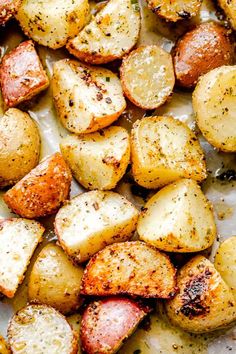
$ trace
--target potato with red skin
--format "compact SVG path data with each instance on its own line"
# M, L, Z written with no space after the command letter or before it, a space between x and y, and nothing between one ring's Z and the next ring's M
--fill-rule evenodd
M61 205L68 197L72 178L70 170L60 153L55 153L44 160L14 186L6 192L3 198L6 203L13 212L23 217L29 218L29 219L41 217L55 213Z
M15 14L21 3L21 0L0 0L0 26L3 25Z
M234 50L229 38L229 32L225 27L213 22L203 23L188 32L179 39L173 50L173 59L175 72L178 85L183 87L190 88L196 85L199 77L204 74L217 67L224 65L228 65L232 64L234 57Z

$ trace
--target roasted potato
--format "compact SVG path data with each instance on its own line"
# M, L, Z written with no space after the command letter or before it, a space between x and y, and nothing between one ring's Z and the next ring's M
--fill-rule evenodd
M202 192L196 181L188 179L183 179L165 187L155 194L146 204L143 211L139 217L137 229L140 239L162 250L169 252L197 252L210 247L213 243L216 236L216 227L211 205Z
M175 82L174 70L171 55L160 47L155 45L146 46L140 47L133 51L126 57L123 60L122 65L120 70L122 87L127 98L139 107L149 110L155 109L164 103L172 93Z
M59 210L55 219L55 232L58 238L59 243L68 255L76 262L83 262L87 260L93 255L100 250L111 243L129 240L136 228L138 213L137 209L125 198L117 193L112 192L94 191L81 194L74 198Z
M44 232L44 229L38 222L24 219L11 218L13 219L2 219L0 222L0 270L1 268L0 277L0 292L10 298L14 297L16 290L23 280L26 269L35 249L40 241L42 241L42 236Z
M166 306L168 315L172 322L189 332L206 332L215 330L223 327L236 320L236 303L233 295L230 289L223 280L210 261L202 256L198 255L189 261L180 271L177 277L177 285L179 289L179 293L172 299L168 301Z
M12 318L9 324L8 331L8 338L11 350L13 354L30 354L34 353L53 354L77 354L78 345L77 340L78 340L77 335L72 329L66 320L65 317L53 308L45 305L38 305L32 304L18 311Z
M94 64L100 64L109 62L122 57L125 53L129 52L136 43L138 39L141 23L138 0L110 0L105 7L101 9L88 25L74 38L67 43L67 48L71 54L86 62Z
M20 6L21 0L0 0L0 26L4 25L16 12L19 6Z
M27 113L21 111L15 108L10 108L0 119L0 188L2 188L14 184L22 178L34 168L38 163L40 152L40 135L37 126Z
M236 131L235 108L236 82L236 66L222 66L211 71L201 77L193 93L193 107L195 112L197 124L203 135L208 141L211 144L215 147L225 152L236 152Z
M94 354L98 353L101 354L113 354L117 352L127 338L134 332L141 320L145 317L146 313L140 304L130 299L119 297L115 297L93 302L87 307L83 315L81 325L81 341L82 347L85 353Z
M235 29L236 29L236 6L235 0L217 0L217 4L223 9L226 16L229 20L234 30Z
M0 336L0 354L10 354L10 351L6 342L3 337Z
M130 141L128 132L124 128L116 126L112 126L108 128L94 133L78 136L74 135L68 136L62 140L60 146L63 157L70 167L74 176L80 184L81 184L86 188L92 190L94 189L105 190L113 189L125 173L130 160Z
M117 243L108 246L93 256L90 260L85 269L82 280L81 293L85 295L104 296L124 294L135 296L140 296L146 298L170 298L175 293L175 270L168 257L151 246L139 241Z
M41 63L32 41L26 41L22 43L8 54L3 57L0 68L0 80L2 91L2 95L6 106L13 107L17 105L21 102L30 99L37 94L48 87L49 81L45 71L44 70Z
M41 217L55 213L63 202L68 198L69 194L72 177L69 169L60 153L56 153L45 159L22 179L13 187L4 194L4 200L10 209L15 213L23 217L29 218L29 219Z
M236 236L234 236L229 238L222 243L220 245L218 249L216 254L214 263L215 267L232 291L236 302Z
M54 244L50 243L44 247L38 256L33 266L30 276L28 286L28 297L29 301L41 303L52 306L64 314L73 312L75 310L82 304L79 296L81 279L83 274L83 267L75 267L69 260L61 248Z
M65 46L66 43L69 39L74 37L83 27L87 21L88 9L89 9L88 0L43 0L39 1L35 0L23 0L19 8L16 16L25 34L40 44L55 49Z
M132 171L135 181L140 185L147 188L158 188L182 178L191 178L199 182L203 181L206 177L206 168L204 155L197 138L185 123L171 117L158 117L154 116L144 118L135 122L133 126L131 138L131 151Z
M107 69L99 67L93 67L78 62L74 60L64 59L55 63L53 73L52 88L53 86L53 96L58 115L65 128L74 133L81 134L94 132L111 124L119 117L126 107L126 103L123 94L121 84L118 78L114 73Z
M175 46L173 52L173 58L176 77L178 85L188 88L195 86L200 76L215 68L225 65L229 65L233 63L234 55L234 48L230 41L228 34L230 33L225 27L213 22L208 22L201 24L181 37Z

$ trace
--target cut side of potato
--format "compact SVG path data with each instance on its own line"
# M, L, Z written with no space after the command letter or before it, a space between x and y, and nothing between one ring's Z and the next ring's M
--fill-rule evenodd
M218 0L217 3L224 11L224 12L226 16L229 20L234 30L235 28L236 30L236 11L235 0Z
M21 3L21 0L0 0L0 26L4 25L16 12Z
M53 96L58 115L65 128L74 133L80 134L93 132L110 125L119 117L126 107L126 103L124 98L120 81L114 73L107 69L99 67L93 67L78 62L74 60L65 59L56 62L54 66L52 83L53 87Z
M210 247L213 243L216 236L216 227L212 207L201 190L196 181L188 179L183 179L165 187L155 194L146 204L143 211L139 217L137 229L140 239L162 250L169 252L197 252Z
M121 297L116 297L93 302L87 307L83 315L81 325L81 339L82 347L85 353L113 354L117 352L124 342L135 330L140 322L145 316L147 314L139 304L133 300Z
M201 77L193 93L193 106L196 116L197 123L203 135L208 141L211 144L215 147L225 152L236 152L236 123L235 116L236 94L236 66L222 66L211 71Z
M80 285L83 273L83 267L75 267L60 247L51 243L44 247L38 256L33 266L30 276L28 287L28 295L29 301L46 304L55 308L59 311L66 314L76 310L81 304L81 300L79 296L80 290Z
M63 47L69 39L74 37L83 27L86 24L89 7L87 0L40 0L42 1L34 0L22 0L16 16L25 34L40 44L55 49Z
M55 230L60 244L67 254L76 262L83 262L87 260L93 255L107 245L115 242L119 242L129 240L136 228L138 216L138 210L125 198L117 193L112 192L92 191L80 195L72 199L64 206L60 209L56 216L55 223Z
M128 56L124 58L120 71L121 77L121 81L123 88L125 94L129 100L139 107L149 110L155 109L164 103L172 93L175 82L175 77L171 55L158 46L151 45L141 47L131 52Z
M175 270L168 257L151 246L139 241L117 243L108 246L93 256L86 267L82 280L81 293L85 295L104 296L124 294L135 296L140 296L146 298L170 298L175 292Z
M131 138L131 151L132 171L135 181L140 185L147 188L158 188L182 178L190 178L200 182L206 178L206 165L203 151L196 136L185 123L171 117L158 117L154 116L144 118L135 122L133 126Z
M226 326L236 320L236 303L233 294L228 286L223 280L210 261L202 256L198 255L188 262L180 271L177 277L177 285L179 289L179 293L172 299L168 301L166 306L168 315L171 321L185 330L189 332L206 332L215 330Z
M8 340L13 354L33 354L31 353L40 354L77 354L78 346L77 342L78 338L77 334L72 329L68 322L66 321L65 317L53 308L45 305L29 305L22 309L15 314L11 320L8 329Z
M24 275L30 260L39 242L41 242L44 229L38 222L24 219L18 219L15 218L11 219L4 219L0 221L0 292L9 298L13 298L18 287L22 282L24 278Z
M3 354L10 354L10 349L9 351L8 346L6 342L2 336L0 336L0 353Z
M138 1L124 0L110 0L107 4L77 36L68 42L67 48L71 54L84 61L94 64L100 64L109 62L122 57L123 55L131 50L138 40L141 23L140 13Z
M74 176L80 184L81 184L86 188L92 190L92 189L107 190L115 188L118 182L124 175L130 160L130 142L128 132L122 127L112 126L108 128L94 133L78 136L74 135L68 136L62 140L60 145L61 151L66 161L70 167Z

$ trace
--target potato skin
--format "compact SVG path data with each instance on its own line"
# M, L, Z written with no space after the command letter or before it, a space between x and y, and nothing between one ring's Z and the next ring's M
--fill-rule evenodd
M56 153L45 159L13 187L4 194L4 200L12 211L21 216L31 219L49 215L55 213L60 206L68 197L70 190L70 186L72 179L71 173L62 156L60 153Z
M173 52L173 59L177 83L180 86L188 88L195 86L200 76L215 68L225 65L229 65L233 63L234 55L234 50L229 38L229 32L225 27L213 22L203 23L198 26L181 37L175 46Z
M16 12L21 3L22 0L0 0L0 26L4 25Z

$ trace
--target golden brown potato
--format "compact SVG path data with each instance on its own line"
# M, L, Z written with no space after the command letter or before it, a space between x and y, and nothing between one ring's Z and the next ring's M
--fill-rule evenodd
M236 320L236 303L233 295L230 289L223 280L210 261L202 256L198 255L189 261L180 271L177 277L177 285L179 289L179 293L172 299L168 301L166 306L168 315L172 322L187 331L192 332L205 332L212 331L225 326Z
M233 28L236 29L236 6L235 0L217 0L217 4L224 10L226 16L229 20Z
M0 119L0 188L2 188L14 184L22 178L34 168L38 163L40 152L40 135L36 124L30 116L26 113L14 108L10 108Z
M0 354L10 354L10 349L9 351L8 346L6 342L3 337L0 336Z
M16 12L21 3L22 0L0 0L0 26L5 24Z
M234 53L234 49L228 36L229 32L225 27L213 22L209 22L207 23L203 23L185 34L177 43L173 51L173 56L175 72L178 85L189 88L193 87L197 82L199 77L204 74L217 67L224 65L228 65L233 63Z
M13 187L4 194L4 200L11 210L19 215L30 219L44 216L52 214L56 212L64 201L68 198L69 194L72 177L69 169L60 153L56 153L45 159L28 174Z
M61 248L54 244L48 244L42 249L35 262L32 269L28 285L28 299L31 301L41 303L52 306L62 313L66 314L76 310L81 304L81 300L79 296L80 290L80 284L83 273L83 267L75 267L67 257Z

